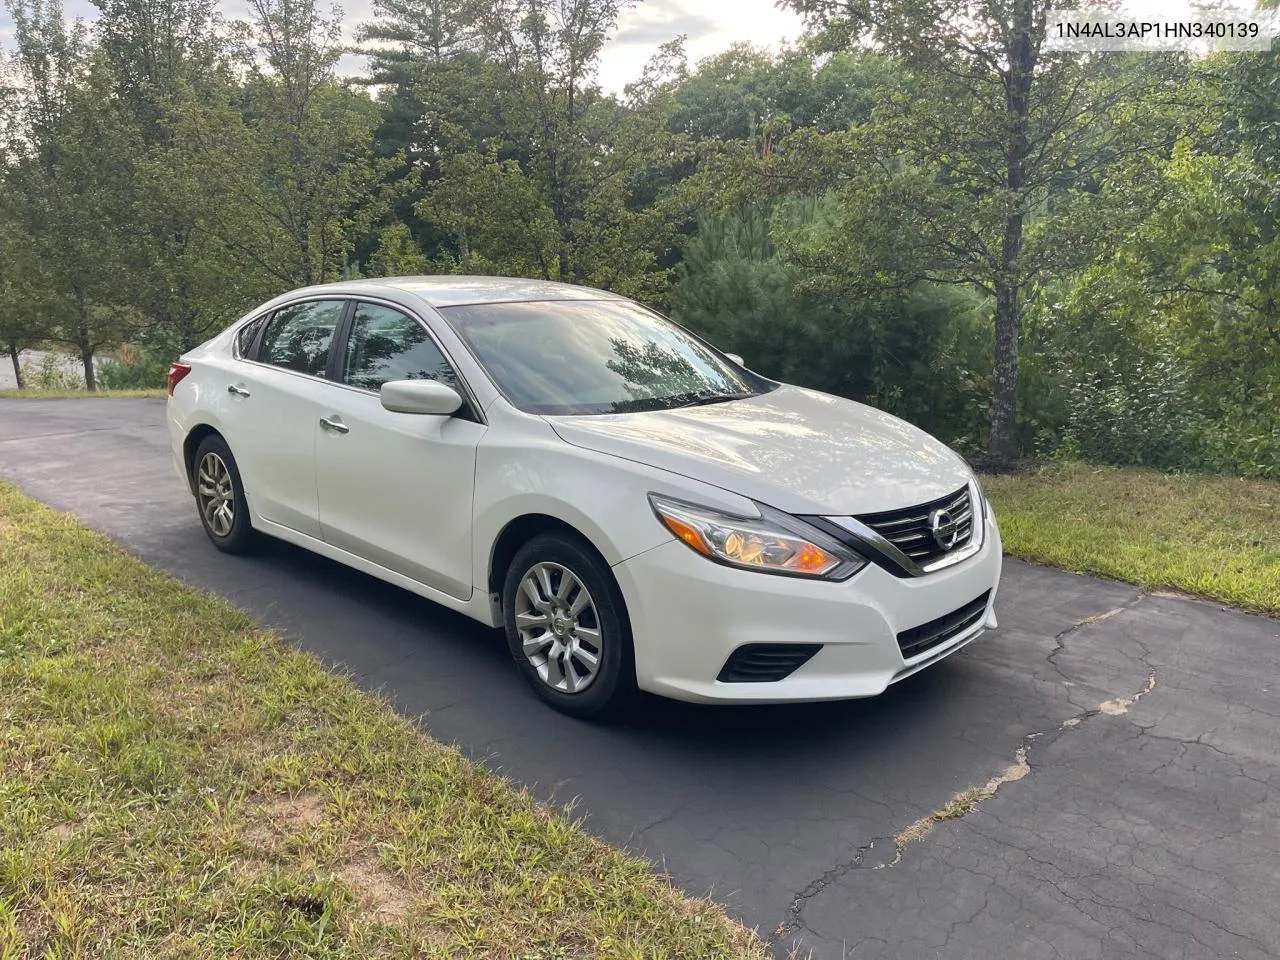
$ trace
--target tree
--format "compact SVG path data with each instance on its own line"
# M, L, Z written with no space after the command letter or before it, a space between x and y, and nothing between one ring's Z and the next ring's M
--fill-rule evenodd
M373 20L361 27L358 36L369 59L369 84L383 89L383 111L374 147L383 158L401 155L407 166L433 165L444 139L455 140L459 132L468 131L467 146L475 146L479 140L495 131L482 125L489 112L476 97L479 90L477 79L483 69L485 41L480 27L484 5L478 0L375 0L372 6Z
M219 35L220 24L214 0L91 0L100 13L93 27L98 47L111 67L117 92L136 121L143 141L151 146L169 139L166 117L172 103L183 89L202 88L223 68L225 40Z
M116 95L138 136L117 176L129 182L132 197L129 220L117 227L130 236L129 267L121 281L143 324L140 334L165 360L203 341L246 301L241 260L212 230L197 199L202 191L184 154L187 145L174 137L173 115L185 103L210 103L224 92L229 78L228 45L212 0L94 0L100 12L94 28L100 52L110 65Z
M871 41L900 60L908 72L910 89L885 100L873 123L853 137L818 145L808 136L779 149L828 162L828 181L845 180L847 248L860 246L855 238L871 238L894 265L889 282L899 284L925 279L971 285L994 300L994 368L988 453L1005 463L1017 455L1018 358L1025 309L1044 280L1088 261L1111 226L1104 214L1078 215L1095 198L1110 165L1131 152L1156 148L1132 107L1163 60L1137 65L1124 56L1054 52L1045 48L1046 0L788 0L834 45Z
M412 179L395 208L429 260L447 269L512 272L596 285L660 299L665 290L675 237L689 213L670 189L689 156L685 138L667 129L672 81L684 59L678 45L663 50L622 101L604 94L593 81L600 50L625 3L621 0L507 0L481 4L471 0L399 0L377 6L378 19L363 32L374 66L373 79L393 85L384 95L383 153L398 145L396 176Z
M190 195L210 233L239 259L247 275L241 292L256 297L283 289L339 279L355 269L351 256L377 202L376 171L369 147L377 113L371 100L334 78L334 66L341 52L339 23L321 16L313 0L254 0L249 35L255 45L245 55L243 87L228 83L219 96L206 102L189 100L176 107L174 121L184 167L180 174L198 188Z
M488 6L481 20L487 52L501 69L502 84L492 89L502 132L499 154L517 154L526 173L539 184L558 228L557 277L568 280L579 276L574 263L574 223L584 216L596 171L593 165L604 153L592 121L607 107L598 88L590 83L601 48L628 0L567 0L558 4L542 0L501 0Z
M101 57L91 56L82 28L67 28L60 9L41 0L17 0L10 7L15 27L15 60L20 79L15 134L11 139L5 181L10 212L27 240L30 269L24 273L31 319L37 322L41 338L71 347L82 362L87 389L96 389L94 357L101 348L121 342L137 318L120 295L119 279L124 273L123 243L117 228L128 221L126 187L115 174L126 161L132 130L111 96L109 69Z
M869 120L879 90L891 85L894 67L889 58L873 50L838 51L826 57L804 47L786 48L776 57L764 49L740 43L699 63L696 70L682 79L674 93L670 126L696 139L745 140L764 125L782 116L797 127L810 127L821 133L845 130Z
M968 444L975 430L975 399L982 391L980 370L988 359L973 314L975 296L954 288L922 286L910 292L850 293L847 287L786 257L774 244L773 236L813 229L831 215L832 201L795 198L772 205L751 205L723 217L700 216L697 232L686 244L672 292L672 316L722 347L743 355L751 368L768 376L800 383L884 408L952 442Z
M442 178L431 184L427 194L416 210L424 219L439 226L454 238L458 252L456 267L462 273L488 273L551 278L558 251L558 235L552 210L514 160L501 161L475 153L462 153L447 159L442 166Z
M17 388L22 389L24 385L19 353L36 338L34 327L24 308L24 299L19 289L22 253L27 245L23 236L19 231L10 206L6 201L10 187L5 178L10 165L7 141L12 132L9 127L17 105L18 88L10 85L6 63L0 57L0 346L8 355L12 364Z
M25 386L20 359L21 351L38 343L40 339L39 328L31 316L26 305L29 301L24 286L25 251L28 246L27 239L18 231L16 222L5 214L4 207L0 204L0 347L6 352L13 368L16 386L21 389ZM6 188L0 180L0 192Z
M1180 87L1178 138L1170 153L1150 164L1158 189L1134 204L1142 214L1114 250L1098 259L1056 298L1043 326L1069 377L1066 388L1077 393L1076 418L1097 424L1102 392L1125 401L1110 404L1126 412L1112 434L1141 432L1142 438L1123 445L1096 443L1080 452L1122 462L1141 454L1144 461L1280 477L1280 446L1276 412L1280 399L1280 154L1280 56L1269 52L1239 56L1217 55L1194 63ZM1189 414L1198 423L1175 441L1164 435ZM1138 178L1126 171L1111 188L1131 195ZM1149 399L1168 395L1167 409L1151 406ZM1131 413L1145 405L1153 412L1145 418Z

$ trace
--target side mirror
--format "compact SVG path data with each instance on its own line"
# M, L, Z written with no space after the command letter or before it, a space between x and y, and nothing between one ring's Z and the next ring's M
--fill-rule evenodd
M383 384L380 391L380 400L383 407L389 411L410 414L448 416L456 412L462 405L462 398L456 390L440 382L423 379L390 381Z
M726 353L723 354L731 361L740 366L745 366L743 358L739 355L732 353Z

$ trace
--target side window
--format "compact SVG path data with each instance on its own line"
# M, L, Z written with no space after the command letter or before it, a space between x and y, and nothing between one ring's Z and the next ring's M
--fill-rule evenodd
M428 334L417 321L399 310L374 304L359 303L354 313L343 365L343 382L349 385L376 391L388 380L433 379L457 388L456 375Z
M345 301L310 301L282 308L275 313L264 334L258 360L276 366L315 376L324 376L331 342L344 310Z
M236 336L236 354L242 358L251 358L251 351L258 334L266 322L269 315L264 315L253 320L241 327Z

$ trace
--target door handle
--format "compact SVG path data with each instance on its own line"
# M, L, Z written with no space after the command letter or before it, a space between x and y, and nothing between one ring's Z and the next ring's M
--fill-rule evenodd
M227 387L227 392L230 394L241 397L246 398L250 397L250 391L237 386L233 384Z
M335 416L331 418L320 418L319 422L322 428L333 431L340 434L345 434L349 432L349 428L339 417Z

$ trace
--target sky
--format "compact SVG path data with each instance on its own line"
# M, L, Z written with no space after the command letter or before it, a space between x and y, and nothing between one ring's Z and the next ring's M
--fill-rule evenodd
M686 52L691 65L738 42L747 42L776 49L783 40L795 40L803 32L800 17L789 10L778 10L772 0L647 0L626 12L621 19L617 33L603 52L599 77L602 87L618 93L624 85L638 77L648 59L661 44L681 35L686 36Z
M803 30L799 16L776 8L773 0L645 0L625 12L601 57L599 80L605 89L616 93L640 75L644 65L662 43L684 34L690 65L739 41L776 49L783 40L795 40ZM346 29L349 34L370 15L371 0L345 0L342 4ZM68 17L92 20L96 11L89 0L64 0ZM8 47L12 38L12 21L6 9L0 6L0 48ZM222 13L229 17L244 17L246 10L243 0L221 0ZM359 58L346 58L341 66L345 72L359 71Z

